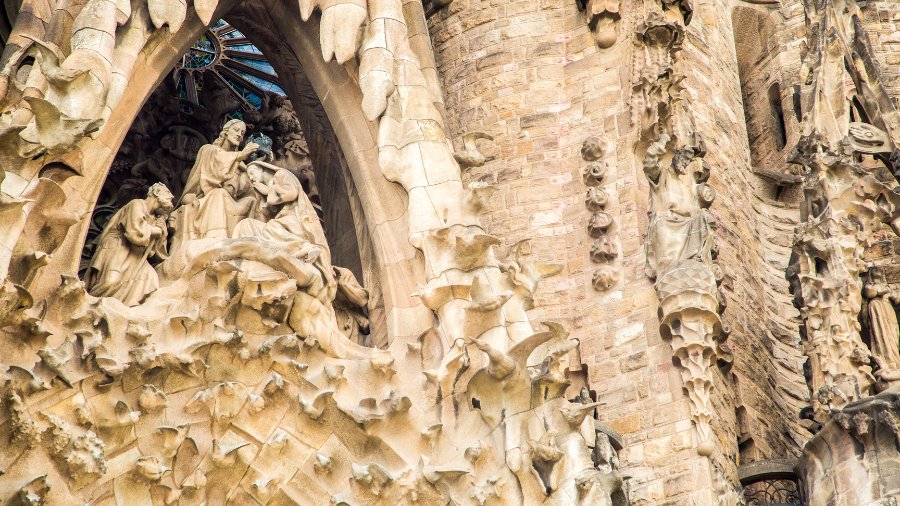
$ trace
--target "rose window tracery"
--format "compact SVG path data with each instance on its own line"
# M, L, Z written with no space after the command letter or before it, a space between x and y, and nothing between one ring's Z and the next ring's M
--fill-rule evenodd
M184 102L183 109L188 110L202 106L201 97L205 93L207 80L212 79L219 85L230 91L239 102L239 109L232 116L238 116L250 109L259 109L265 106L266 94L276 94L283 97L287 95L279 82L277 73L266 57L244 34L224 20L219 20L205 34L201 36L183 56L177 65L173 75L176 85L177 97Z

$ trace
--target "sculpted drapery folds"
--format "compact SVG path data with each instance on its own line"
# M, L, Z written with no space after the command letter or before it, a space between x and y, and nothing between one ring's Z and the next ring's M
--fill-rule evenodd
M869 331L869 342L873 361L877 367L875 375L878 380L878 391L892 390L897 391L897 383L900 378L900 329L894 305L900 302L900 294L888 284L884 272L881 268L871 268L868 273L868 278L863 288L863 295L866 300L866 307L865 316Z
M146 199L138 199L131 201L113 215L99 239L97 250L91 262L85 281L88 292L97 297L113 297L130 306L135 306L159 287L158 275L147 260L153 257L164 261L167 257L167 216L173 205L173 196L163 184L157 183L150 188Z
M417 306L392 314L394 326L432 327L417 340L394 343L389 351L364 348L349 341L336 319L334 300L342 281L349 300L362 297L342 273L337 281L320 224L293 174L252 162L243 172L238 123L229 124L218 143L202 148L176 214L171 256L158 267L160 287L132 308L88 293L83 282L66 272L58 289L32 306L25 291L14 290L18 315L2 331L6 342L25 343L8 360L2 390L10 442L0 452L11 465L0 479L2 497L33 491L48 503L179 504L261 503L312 504L327 498L338 504L608 504L612 493L621 494L622 478L613 464L597 469L587 441L596 439L591 413L598 404L573 404L562 397L567 384L561 360L575 344L560 325L547 323L548 331L535 333L526 315L540 279L559 271L558 265L532 262L524 245L516 245L505 256L494 253L499 240L485 233L478 218L491 190L482 182L465 187L437 106L441 99L411 44L405 16L417 3L398 0L268 2L268 9L303 24L317 8L322 14L302 27L318 30L319 48L331 71L351 77L334 86L360 88L362 114L377 125L378 164L386 178L401 185L409 198L405 213L410 243L421 251L426 282L417 295L439 318ZM39 49L18 45L3 70L12 114L3 116L3 134L15 142L0 145L3 168L15 167L19 190L36 177L46 159L21 158L57 153L78 172L98 170L77 160L82 153L90 163L102 158L84 133L96 129L101 139L112 125L97 122L96 111L63 112L70 97L100 105L104 111L137 106L143 97L119 100L135 64L173 52L173 45L194 41L217 14L226 15L234 2L162 0L126 4L90 0L85 4L58 1L60 47L82 50L80 26L94 23L111 76L105 85L106 63L93 66L67 90L68 71L55 76L58 94L47 93L54 68L36 64L23 88L16 79L20 64ZM34 118L37 137L22 133ZM14 250L16 231L2 237ZM92 14L109 12L116 5L114 20ZM67 15L79 21L67 32Z

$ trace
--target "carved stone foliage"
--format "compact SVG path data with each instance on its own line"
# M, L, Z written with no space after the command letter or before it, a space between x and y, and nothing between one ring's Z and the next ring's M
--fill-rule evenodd
M900 197L886 184L867 172L857 160L860 155L888 151L897 146L897 112L884 93L878 78L878 68L859 18L859 10L853 2L826 2L811 0L805 3L809 45L804 61L809 102L803 124L803 134L793 159L805 168L805 205L802 224L796 230L792 258L787 274L804 322L803 331L805 350L809 358L807 379L813 394L813 408L820 422L825 420L828 411L873 394L878 380L879 388L888 388L896 374L893 359L886 361L880 356L886 344L883 334L870 343L877 348L871 350L861 338L859 318L863 305L863 255L874 240L873 234L889 227L898 230ZM850 101L844 84L848 75L855 88L854 92L871 122L865 125L850 122ZM879 307L885 306L874 298L881 296L876 285L870 284L872 301Z
M571 402L562 397L567 385L562 359L576 344L560 325L547 321L545 331L535 332L526 315L540 280L559 271L560 266L531 261L527 242L498 255L494 248L500 241L484 232L477 219L491 188L481 180L464 186L432 94L408 39L401 0L301 1L296 5L304 22L316 9L323 58L345 63L357 56L363 113L378 124L378 156L383 175L407 191L409 241L423 253L426 281L417 295L439 318L414 342L399 341L387 352L353 344L339 326L333 303L340 289L325 236L313 207L295 174L262 160L249 161L258 146L242 144L247 125L230 121L214 141L201 147L170 222L172 233L168 257L158 266L159 288L131 306L113 297L94 297L76 277L67 275L51 296L36 303L14 285L4 291L3 338L13 352L4 357L2 435L8 441L0 450L5 473L0 478L0 496L48 497L51 504L319 504L608 504L621 494L621 477L608 450L594 458L597 434L590 414L598 405ZM191 7L178 1L137 2L143 31L129 39L109 21L137 24L131 12L113 11L110 2L89 0L89 7L100 7L108 41L125 40L132 53L106 55L115 67L142 47L153 29L178 30L189 14L209 25L222 2L196 0ZM38 151L70 150L86 131L70 126L57 130L73 138L40 140ZM75 8L76 27L96 20ZM80 88L74 92L106 97L106 90ZM46 99L61 108L69 94ZM129 80L130 66L114 79Z
M615 187L609 183L615 180L610 177L608 156L612 151L607 141L594 137L590 137L584 141L581 151L582 158L588 163L582 170L583 181L587 188L585 195L585 205L592 214L588 223L588 232L593 241L590 252L592 262L599 264L593 275L592 284L597 291L606 291L614 287L620 279L621 267L616 265L619 257L619 248L617 235L615 231L615 220L609 212L611 197L609 191Z
M718 361L728 356L720 348L727 334L720 316L725 303L717 287L722 279L721 269L714 263L716 252L714 241L715 221L708 209L715 198L715 192L709 184L710 166L704 159L705 147L682 96L683 71L678 61L691 11L689 2L663 2L664 10L652 10L638 27L637 38L634 117L642 132L637 146L638 156L643 156L643 169L650 185L650 223L645 247L647 260L646 273L653 279L660 302L661 333L670 340L683 383L692 405L692 418L697 429L699 454L709 456L714 448L710 424L712 413L713 369Z

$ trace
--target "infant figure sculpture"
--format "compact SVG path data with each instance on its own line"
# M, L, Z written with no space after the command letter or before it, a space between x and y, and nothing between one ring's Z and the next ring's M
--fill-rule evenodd
M163 183L155 183L149 190L146 199L134 199L113 215L98 241L99 245L86 274L86 286L90 294L99 297L114 297L130 307L141 303L146 296L158 289L159 280L156 272L147 260L152 256L164 261L167 257L166 243L167 237L166 217L173 207L173 195Z
M219 239L229 237L236 223L247 216L256 200L252 195L249 180L245 173L246 167L243 162L260 148L257 144L250 142L242 149L238 150L246 132L246 126L241 120L230 120L224 126L218 138L211 144L203 146L199 152L179 202L179 207L174 216L174 233L172 249L176 250L185 242L192 239L209 238Z

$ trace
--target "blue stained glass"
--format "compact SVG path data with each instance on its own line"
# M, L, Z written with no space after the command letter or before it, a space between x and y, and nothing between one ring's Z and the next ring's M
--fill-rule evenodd
M183 67L196 69L208 67L214 62L218 53L216 46L211 39L208 34L204 34L192 47L183 58Z
M258 110L262 105L262 98L254 92L246 88L240 83L230 78L225 77L228 83L251 105Z
M283 89L277 84L258 77L241 71L237 71L243 78L263 90L277 93L282 95L286 95Z
M233 57L231 59L235 61L239 62L245 65L255 68L271 75L277 78L277 74L273 67L269 62L265 61L252 60L247 58Z
M246 37L243 33L236 29L232 29L232 30L225 33L220 34L220 37L224 39L231 39L244 38Z
M249 53L259 54L263 54L255 45L251 44L241 44L237 45L229 45L227 48L232 50L241 51Z
M262 97L266 91L286 96L285 92L278 82L278 76L273 66L266 60L260 49L246 39L246 35L223 20L219 20L213 24L210 31L201 36L181 59L180 69L190 69L190 76L180 75L176 87L177 96L186 101L192 101L195 95L202 95L205 72L210 71L226 81L245 102L241 109L248 109L252 107L258 109L262 106ZM262 77L236 69L234 64L228 64L229 59L263 73ZM259 55L263 60L238 56L219 58L224 49L231 51L229 55L236 53L248 53ZM195 90L187 89L193 83ZM241 76L239 81L236 76Z

